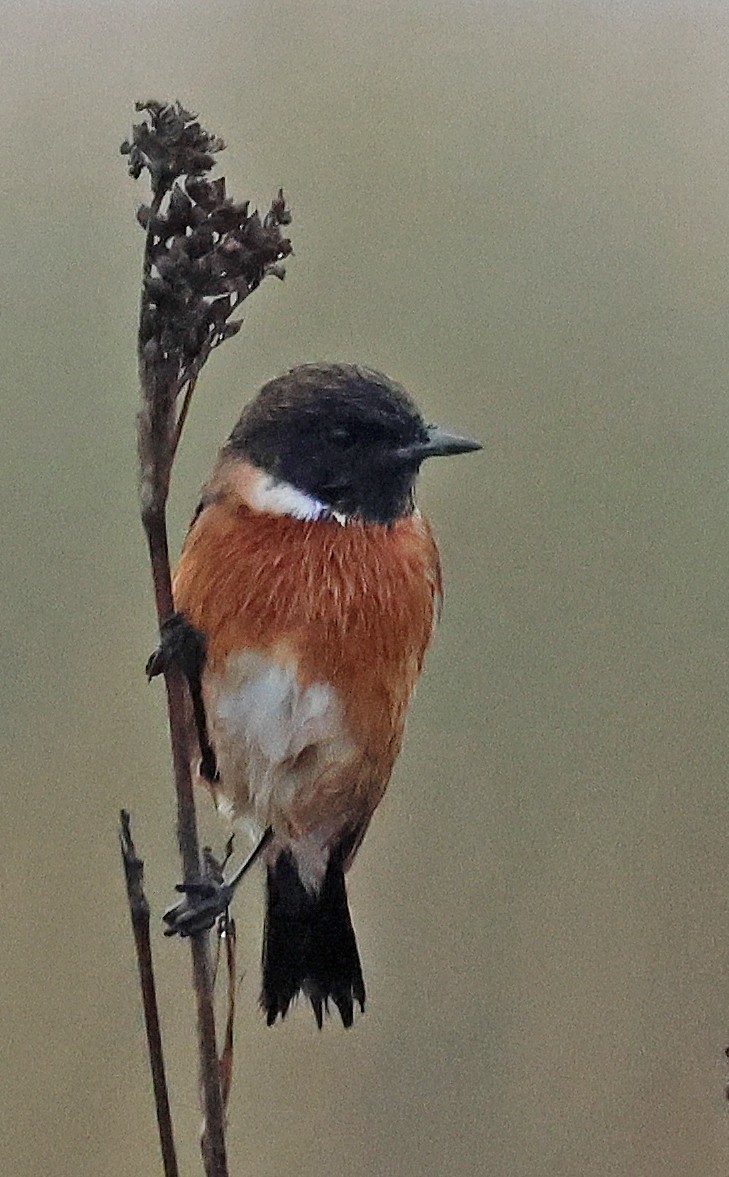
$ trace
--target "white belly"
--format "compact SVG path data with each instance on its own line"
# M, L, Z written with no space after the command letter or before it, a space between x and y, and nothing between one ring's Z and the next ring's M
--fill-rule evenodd
M323 682L301 688L293 664L276 661L264 654L247 651L229 658L224 675L205 675L206 710L220 777L219 808L229 811L235 822L259 834L268 825L285 823L286 814L297 791L308 786L334 765L345 765L355 753L346 735L341 703L335 691Z

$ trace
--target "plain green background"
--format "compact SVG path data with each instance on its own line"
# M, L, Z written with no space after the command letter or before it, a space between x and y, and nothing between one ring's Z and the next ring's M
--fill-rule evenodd
M4 2L0 106L3 606L0 712L3 724L0 1153L8 1177L135 1177L159 1172L138 994L116 845L116 811L131 807L157 914L178 874L161 688L145 686L142 666L154 640L152 604L135 496L135 321L142 238L133 214L143 195L117 154L137 97L179 97L230 143L222 161L232 192L265 204L281 183L293 207L295 256L283 287L270 280L247 306L245 332L214 357L200 387L174 483L172 516L175 547L215 452L244 403L265 379L299 361L343 358L375 365L407 385L429 416L484 438L484 454L426 468L421 496L442 543L447 595L443 621L412 711L405 751L350 881L370 995L368 1013L349 1034L332 1022L320 1036L304 1008L270 1031L258 1014L259 881L249 884L238 906L241 969L236 1078L230 1113L231 1174L259 1177L471 1177L720 1177L729 1165L724 1049L729 1039L728 705L729 459L729 9L725 3L597 2L186 2ZM199 1171L188 950L159 936L156 947L172 1091L184 1173ZM206 808L206 836L225 840Z

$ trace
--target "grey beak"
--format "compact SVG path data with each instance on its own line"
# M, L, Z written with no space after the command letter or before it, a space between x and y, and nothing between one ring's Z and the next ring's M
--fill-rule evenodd
M482 444L474 439L451 433L436 425L427 427L427 438L423 441L414 443L408 446L399 448L394 455L398 460L405 461L419 462L433 456L447 456L476 451L482 449Z

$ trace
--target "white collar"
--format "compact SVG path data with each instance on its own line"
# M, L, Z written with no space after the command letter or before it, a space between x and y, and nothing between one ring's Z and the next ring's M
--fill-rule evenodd
M285 515L304 521L311 521L329 518L333 519L341 525L346 525L349 517L336 511L315 497L297 488L284 480L279 480L263 471L257 471L248 495L249 504L256 510L277 515Z

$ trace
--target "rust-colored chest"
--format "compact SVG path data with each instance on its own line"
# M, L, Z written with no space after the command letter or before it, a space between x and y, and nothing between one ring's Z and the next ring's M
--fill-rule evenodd
M187 538L174 580L175 604L206 635L210 672L222 673L231 652L254 650L295 665L301 686L324 681L338 692L352 736L362 749L396 754L405 709L431 635L441 589L438 553L428 524L417 513L388 526L351 522L343 526L331 519L308 521L253 511L232 497L225 497L205 508Z

